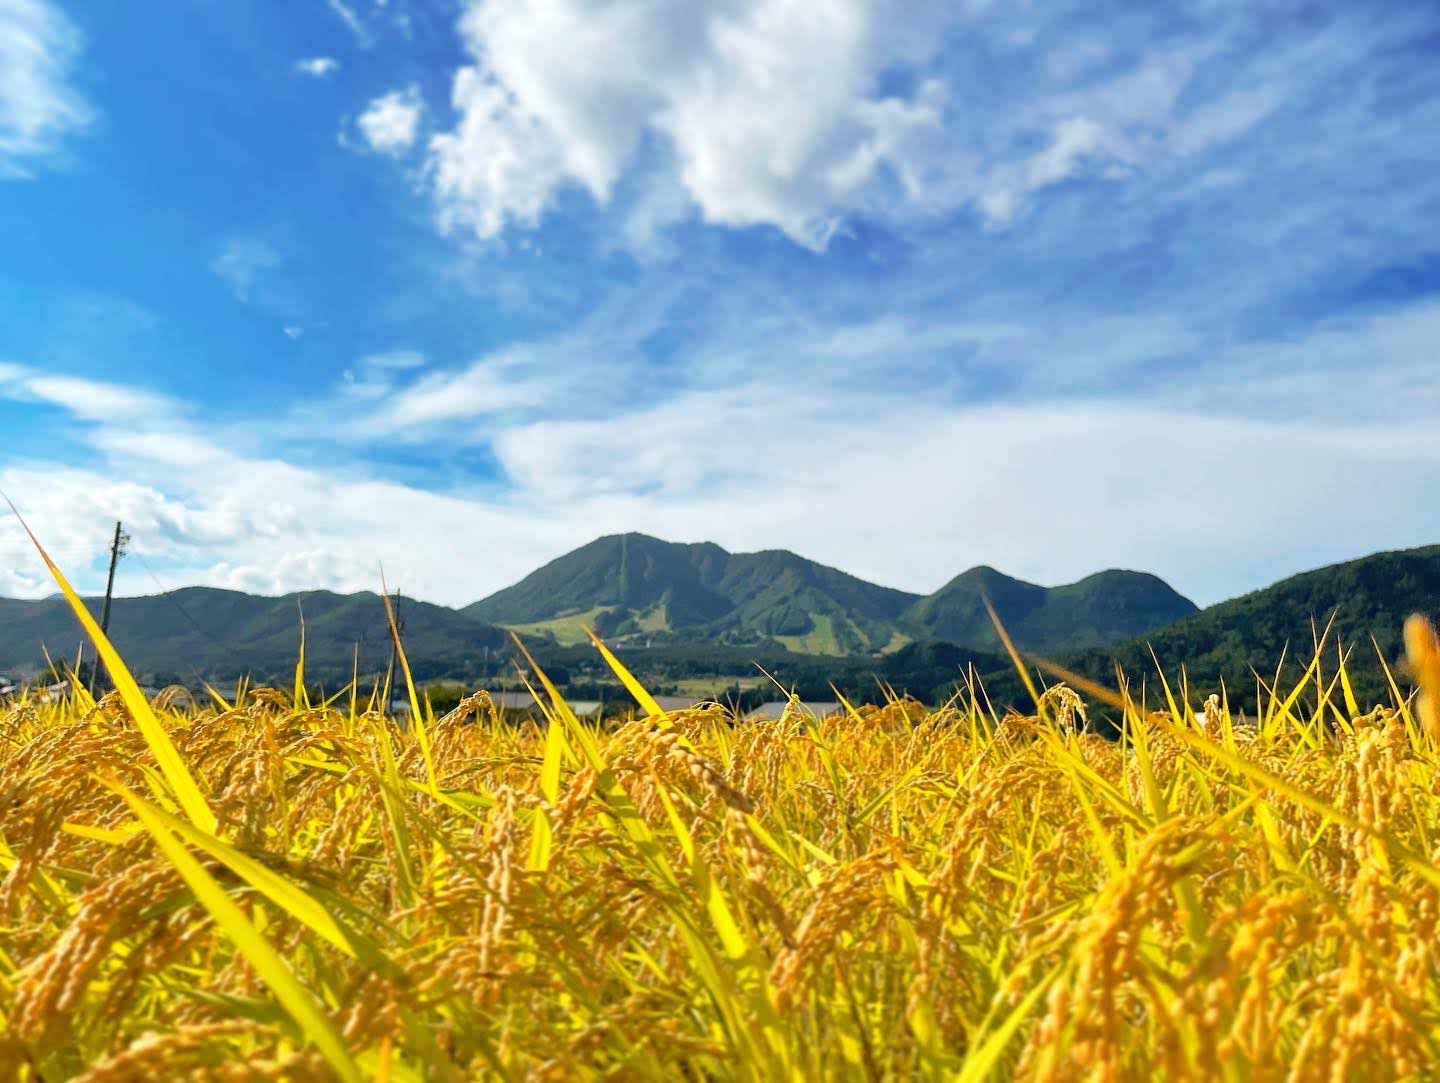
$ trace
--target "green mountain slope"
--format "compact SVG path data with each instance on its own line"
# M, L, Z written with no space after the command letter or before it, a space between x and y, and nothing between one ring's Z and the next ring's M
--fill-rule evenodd
M601 622L608 635L627 620L663 613L660 630L704 624L729 611L730 602L711 588L723 571L730 554L712 544L667 543L641 534L604 536L543 566L518 583L466 608L462 611L483 621L511 625L536 625L573 615L603 611L614 616Z
M731 556L715 589L733 604L733 610L714 624L714 629L737 639L755 635L771 638L797 651L819 654L868 653L885 649L897 638L897 618L916 596L876 585L781 549Z
M1288 653L1292 678L1297 679L1313 653L1312 620L1321 630L1334 615L1327 665L1333 677L1336 640L1351 649L1358 694L1366 705L1389 700L1375 647L1392 666L1402 653L1401 635L1404 618L1414 611L1440 615L1440 545L1408 550L1384 552L1296 575L1271 586L1216 605L1148 635L1102 649L1083 652L1067 660L1071 668L1111 685L1117 661L1135 680L1155 673L1150 647L1171 676L1183 665L1193 687L1214 692L1223 678L1235 699L1251 700L1256 685L1252 669L1271 681L1283 656Z
M638 534L604 537L553 561L516 584L466 609L481 620L553 636L563 643L580 642L586 621L611 638L658 643L778 644L797 652L835 656L893 651L914 640L939 639L989 651L1000 648L982 599L987 592L1017 641L1028 649L1053 652L1109 643L1160 627L1195 611L1195 606L1152 575L1109 570L1067 586L1047 588L1013 579L990 568L973 568L927 598L880 586L783 550L733 554L713 544L677 544Z
M643 680L677 681L717 674L754 676L753 661L821 696L830 682L871 695L877 679L927 698L944 696L968 661L975 664L998 703L1029 701L999 650L980 596L986 591L1023 649L1052 657L1109 686L1118 661L1137 683L1154 674L1150 643L1172 676L1184 665L1196 692L1214 690L1223 677L1237 705L1254 701L1252 667L1269 678L1288 646L1290 659L1309 660L1312 618L1322 626L1337 609L1335 632L1353 651L1355 683L1366 704L1389 699L1370 637L1390 662L1399 656L1402 619L1415 610L1440 615L1440 546L1379 554L1305 573L1200 612L1154 577L1132 572L1104 572L1071 585L1047 589L984 568L972 569L926 599L876 586L784 551L731 555L715 545L675 545L638 535L600 539L464 612L405 599L401 608L407 650L418 679L514 676L501 623L548 631L597 623ZM116 600L112 636L139 677L153 683L227 681L247 672L262 682L290 683L304 608L308 674L330 685L348 679L357 648L361 673L374 674L388 663L390 643L382 602L375 594L339 595L317 592L270 598L194 587L165 596ZM0 600L0 672L21 675L41 665L46 648L55 659L74 659L81 634L67 606L58 598L39 601ZM583 681L609 679L591 648L569 647L533 638L542 661ZM1157 628L1174 611L1181 619Z
M806 653L837 654L878 651L897 637L896 618L916 596L873 584L783 550L734 555L711 543L674 544L639 533L604 537L551 562L514 585L466 608L464 612L485 621L553 635L564 643L583 639L582 617L608 637L658 642L777 643Z
M967 675L980 679L987 691L1008 681L1013 668L1008 658L942 641L926 640L911 643L879 660L873 675L899 694L912 696L927 703L936 704L948 698ZM1014 700L1013 695L1010 700L999 700L1001 705ZM1010 686L1004 683L1004 691L1011 692Z
M1107 644L1158 629L1197 612L1197 607L1157 577L1142 572L1107 570L1069 585L1047 588L1012 578L986 566L966 571L933 594L914 603L901 618L907 626L928 637L995 651L1001 646L983 601L987 594L1013 640L1024 649L1046 654Z
M382 599L374 594L339 595L327 592L308 592L272 598L209 588L186 588L167 595L116 599L112 610L111 637L137 676L155 683L194 683L199 679L229 680L247 672L262 681L290 681L299 649L301 612L305 622L307 671L318 679L332 680L351 674L358 648L361 672L373 672L389 664L390 637ZM406 648L419 678L464 670L479 671L487 662L487 654L505 647L505 632L467 615L444 607L405 599L399 604ZM55 660L74 660L83 635L64 600L53 598L37 601L0 600L0 672L33 669L43 661L46 650ZM88 600L92 612L99 613L99 600Z

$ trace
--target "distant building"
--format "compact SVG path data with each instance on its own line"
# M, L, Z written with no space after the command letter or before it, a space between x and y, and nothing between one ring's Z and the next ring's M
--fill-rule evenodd
M789 701L772 701L761 704L745 715L745 721L770 720L779 720L789 705ZM839 702L806 702L801 705L803 713L820 719L841 713L844 708Z
M491 699L499 710L504 714L529 715L533 717L542 717L543 713L533 696L528 692L511 692L491 693ZM577 717L584 718L598 717L603 706L600 701L572 700L567 698L566 703Z
M68 679L46 686L31 687L37 701L41 703L49 703L61 701L70 691L70 682Z
M514 717L517 721L523 717L542 718L544 713L529 692L491 692L491 699L503 717ZM578 718L596 718L602 713L603 704L599 701L574 700L567 699L566 703ZM410 705L407 699L393 701L390 706L390 714L398 718L410 715Z
M693 709L701 702L692 697L676 696L655 696L655 702L666 713Z

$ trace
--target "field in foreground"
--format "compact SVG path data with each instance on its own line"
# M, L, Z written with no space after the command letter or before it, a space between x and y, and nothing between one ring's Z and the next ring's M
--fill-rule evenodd
M1080 699L1066 687L1044 692L1036 715L994 718L978 698L932 714L902 702L819 721L793 707L777 720L737 724L717 706L640 720L604 732L577 723L556 698L548 726L496 721L483 694L409 732L354 702L311 705L273 689L187 713L121 696L0 708L0 869L0 1077L30 1079L888 1078L1424 1078L1439 1067L1440 788L1435 746L1410 702L1362 713L1342 675L1318 668L1243 726L1214 698L1201 708L1126 709L1119 743L1087 733Z

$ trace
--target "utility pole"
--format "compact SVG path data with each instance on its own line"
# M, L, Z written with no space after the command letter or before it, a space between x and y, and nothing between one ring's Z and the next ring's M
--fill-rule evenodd
M123 532L121 522L117 521L112 542L106 591L102 610L101 623L102 632L108 633L116 568L119 560L126 552L126 547L130 541L130 536Z
M397 661L396 642L397 638L403 634L405 626L400 614L400 606L401 596L398 590L392 597L393 612L395 623L395 629L390 638L390 656L385 684L386 690L386 702L383 709L387 715L390 708L390 702L393 698L393 683Z
M112 540L107 584L101 615L101 629L103 634L108 634L116 569L119 559L125 555L126 547L131 539L123 531L121 522L117 520ZM88 684L93 698L100 660L98 656Z

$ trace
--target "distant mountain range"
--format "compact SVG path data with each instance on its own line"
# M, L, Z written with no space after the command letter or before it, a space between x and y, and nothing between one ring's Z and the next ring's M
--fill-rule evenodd
M578 646L586 623L598 629L642 675L666 682L753 672L752 660L818 695L829 683L873 692L875 679L929 699L943 695L967 660L1015 702L1019 702L982 599L989 597L1022 650L1049 657L1109 685L1117 662L1137 680L1153 672L1150 645L1171 674L1184 665L1192 684L1210 690L1223 678L1237 699L1254 693L1252 670L1271 675L1287 647L1292 660L1309 655L1313 625L1336 615L1334 632L1353 652L1361 700L1386 698L1372 637L1388 662L1397 658L1402 619L1415 610L1440 615L1440 546L1382 553L1302 574L1201 611L1154 575L1106 570L1069 585L1045 589L985 567L970 569L927 597L878 586L782 550L734 555L713 544L678 544L630 533L602 538L546 565L510 588L460 610L405 599L399 604L406 648L418 679L513 677L506 629L520 630L548 665L582 683L605 677L592 650ZM347 678L357 663L362 674L384 670L391 649L382 600L376 595L310 592L274 598L206 588L185 588L171 594L115 601L112 638L138 674L156 684L227 680L247 672L264 681L287 681L294 668L304 615L307 673L331 684ZM56 659L73 659L82 636L62 599L0 602L0 673L34 671L47 650Z
M1196 606L1152 574L1107 570L1070 585L1048 588L1017 580L986 566L968 570L927 597L882 587L783 550L733 554L711 543L678 544L634 533L604 537L551 562L519 582L463 610L488 623L554 636L559 642L579 642L587 623L609 638L657 643L777 644L807 654L847 655L891 652L917 640L939 639L983 650L998 649L999 643L983 600L988 594L1013 638L1023 647L1042 652L1059 652L1112 643L1157 629L1198 611Z
M1284 655L1288 660L1287 674L1294 682L1313 656L1314 636L1329 629L1329 648L1323 673L1328 681L1334 677L1338 643L1347 648L1362 708L1390 700L1379 659L1394 667L1402 652L1402 628L1405 617L1418 611L1440 620L1440 545L1381 553L1299 574L1257 591L1215 605L1143 637L1104 649L1079 652L1066 660L1072 669L1112 684L1117 663L1128 674L1142 676L1156 672L1150 650L1169 674L1183 666L1191 684L1216 691L1222 678L1234 694L1248 697L1256 691L1253 670L1270 683ZM1394 676L1406 687L1403 666L1396 667Z
M110 636L131 669L153 684L196 683L200 680L229 680L248 672L269 681L293 672L299 651L303 616L307 671L334 681L358 665L362 673L372 673L389 663L391 637L381 596L369 592L345 596L319 590L269 598L213 588L191 587L161 595L114 600ZM420 678L485 672L491 654L506 648L506 632L451 608L405 599L399 604L405 646ZM73 662L84 637L67 603L60 596L37 601L0 599L0 673L34 670L47 654L57 662ZM86 599L92 612L100 613L99 599Z

